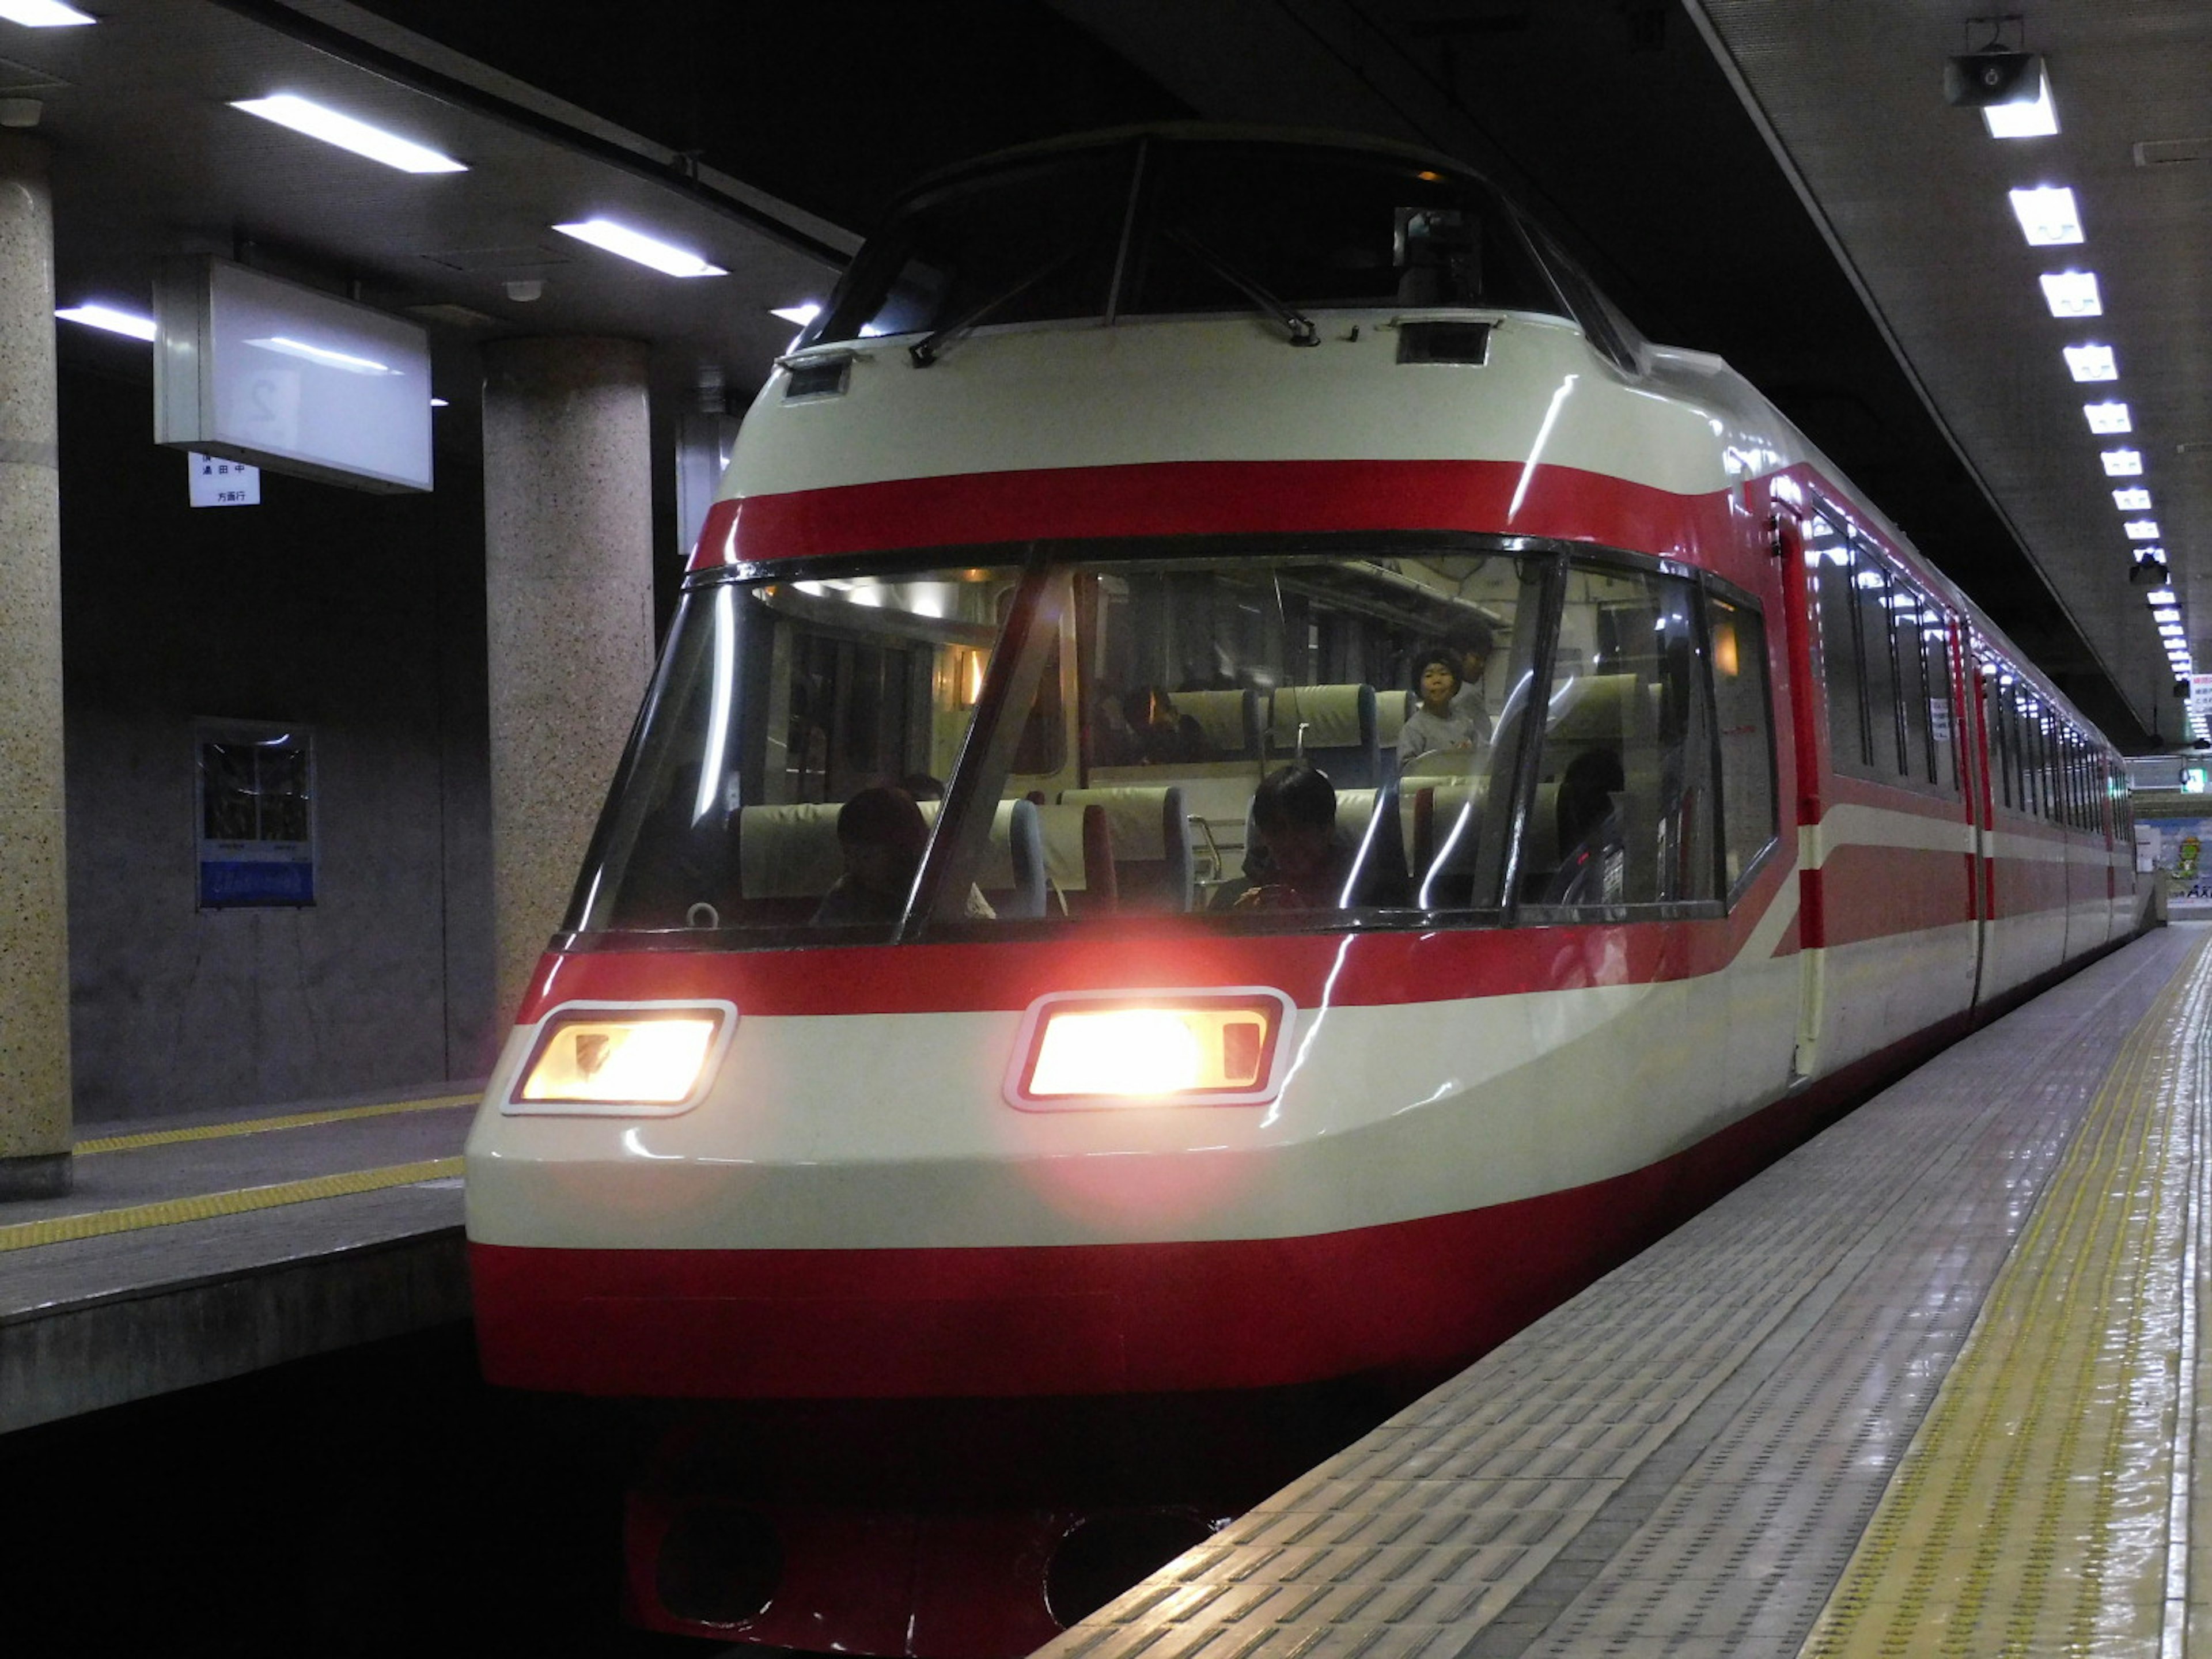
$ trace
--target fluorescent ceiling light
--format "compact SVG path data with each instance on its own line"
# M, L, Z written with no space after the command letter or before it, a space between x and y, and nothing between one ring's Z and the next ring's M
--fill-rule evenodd
M2126 403L2115 401L2082 406L2091 432L2100 434L2129 434L2132 429L2130 412Z
M2162 637L2179 638L2185 636L2186 630L2177 623L2166 623L2159 625L2159 631Z
M2112 492L2112 498L2117 508L2123 511L2148 511L2152 506L2151 492L2140 487L2117 489Z
M430 404L433 409L445 408L449 406L449 400L434 396L430 400Z
M97 303L89 303L72 307L58 309L55 314L62 319L149 342L155 338L156 326L154 319Z
M2181 614L2177 606L2155 607L2152 612L2154 623L2179 623L2181 619Z
M2070 373L2077 382L2108 381L2118 379L2117 360L2113 349L2107 345L2090 343L2063 348L2063 354Z
M2155 520L2128 520L2123 526L2124 533L2130 540L2143 541L2155 541L2161 532ZM2142 550L2144 556L2148 556L2149 550Z
M2039 59L2035 64L2033 77L2034 96L1982 106L1980 112L1989 135L1994 138L2007 139L2055 135L2059 130L2051 95L2049 76Z
M2141 453L2133 449L2122 447L2100 452L2100 459L2107 477L2130 477L2141 475L2143 468Z
M2148 602L2153 605L2169 605L2178 604L2177 594L2169 587L2155 590L2148 596Z
M248 340L247 344L350 373L374 375L392 375L402 372L377 361L317 345L284 336L274 336Z
M418 174L467 171L464 163L294 94L281 94L257 100L234 100L232 106L398 170Z
M2077 244L2085 240L2072 191L2063 186L2010 190L2008 198L2027 243L2038 246Z
M726 275L726 270L706 262L698 256L608 220L597 218L583 222L556 224L552 229L676 277L696 277Z
M58 0L0 0L0 19L28 27L48 27L89 25L96 21L95 18Z
M2069 271L2042 274L2040 282L2051 314L2056 318L2097 317L2103 313L2097 276L2092 272Z
M773 308L769 314L802 328L810 325L819 316L822 307L817 302L807 301L787 307Z

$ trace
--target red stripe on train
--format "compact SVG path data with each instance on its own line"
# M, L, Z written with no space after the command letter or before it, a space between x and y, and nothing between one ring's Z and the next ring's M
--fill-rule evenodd
M691 556L690 568L896 548L997 544L1036 539L1390 530L1483 531L1592 542L1687 558L1696 548L1725 548L1738 540L1726 492L1687 496L1578 469L1490 461L1358 460L1194 461L948 475L751 496L714 504Z

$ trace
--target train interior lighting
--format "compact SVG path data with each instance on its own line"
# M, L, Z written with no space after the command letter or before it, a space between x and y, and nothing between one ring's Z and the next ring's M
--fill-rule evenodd
M609 219L596 217L585 221L558 223L551 227L556 231L674 277L690 278L726 276L728 271L691 252Z
M2148 489L2140 488L2124 488L2113 490L2112 494L2116 508L2126 512L2148 511L2152 506L2151 494Z
M156 337L156 325L153 319L95 302L57 310L56 316L78 324L150 343Z
M256 99L233 100L231 106L397 170L418 174L449 173L468 171L465 164L441 153L295 94L286 94Z
M2091 433L2101 435L2126 434L2132 431L2131 416L2128 404L2124 402L2112 401L2082 406Z
M2043 274L2039 280L2051 317L2063 319L2096 317L2103 314L2098 280L2094 272L2070 271Z
M0 0L0 20L33 28L84 26L96 22L95 17L58 0Z
M2178 595L2169 587L2160 587L2147 596L2148 603L2154 606L2166 606L2178 604Z
M2065 246L2082 243L2084 234L2073 191L2069 188L2048 186L2011 190L2008 197L2027 242L2033 246Z
M517 1103L545 1104L564 1103L674 1105L690 1099L699 1085L709 1051L723 1020L714 1011L653 1012L627 1015L594 1010L572 1016L556 1016L538 1039L536 1054L513 1097Z
M2154 607L2153 612L2154 621L2159 623L2179 623L2180 619L2180 613L2178 608L2169 606Z
M2157 521L2149 520L2127 520L2123 526L2123 532L2128 538L2134 541L2155 542L2162 533Z
M2100 458L2106 474L2110 477L2140 476L2143 471L2143 461L2140 452L2131 448L2122 447L2100 452Z
M2118 374L2115 352L2111 346L2099 343L2086 343L2063 348L2063 355L2072 376L2077 382L2094 382L2116 380Z

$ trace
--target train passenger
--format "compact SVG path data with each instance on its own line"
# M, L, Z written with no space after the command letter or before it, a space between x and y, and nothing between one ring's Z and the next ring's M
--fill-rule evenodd
M1129 760L1139 763L1200 763L1212 758L1212 752L1196 719L1178 712L1170 695L1158 686L1148 684L1134 688L1121 700L1130 744Z
M845 803L836 817L836 833L844 870L823 896L812 918L816 926L887 924L902 916L927 842L928 829L918 805L903 789L877 785L859 792Z
M1430 651L1418 664L1416 678L1418 704L1406 719L1398 740L1401 764L1431 753L1471 752L1486 735L1487 712L1480 717L1461 712L1459 699L1466 686L1462 676L1461 654L1455 647Z
M1478 745L1489 740L1492 726L1484 684L1489 660L1494 649L1494 637L1487 623L1474 619L1455 630L1448 644L1456 657L1461 684L1452 701L1453 712L1472 721Z
M1349 854L1334 846L1337 794L1327 775L1306 762L1281 766L1261 781L1251 801L1253 844L1246 848L1243 878L1222 888L1209 903L1212 908L1323 908L1339 906L1348 874Z
M1571 904L1608 904L1622 902L1626 896L1626 853L1617 794L1625 787L1625 772L1620 755L1609 747L1585 750L1569 763L1560 780L1556 803L1556 827L1563 861L1549 884L1546 902Z

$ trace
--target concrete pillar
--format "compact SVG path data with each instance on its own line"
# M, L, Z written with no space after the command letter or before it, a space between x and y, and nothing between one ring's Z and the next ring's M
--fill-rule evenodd
M70 1186L72 1131L63 772L64 744L52 206L44 143L23 134L0 133L0 1198L56 1195Z
M545 338L502 341L484 348L484 471L495 939L499 1022L511 1019L532 969L562 915L652 667L651 485L647 349L640 343L605 339Z

